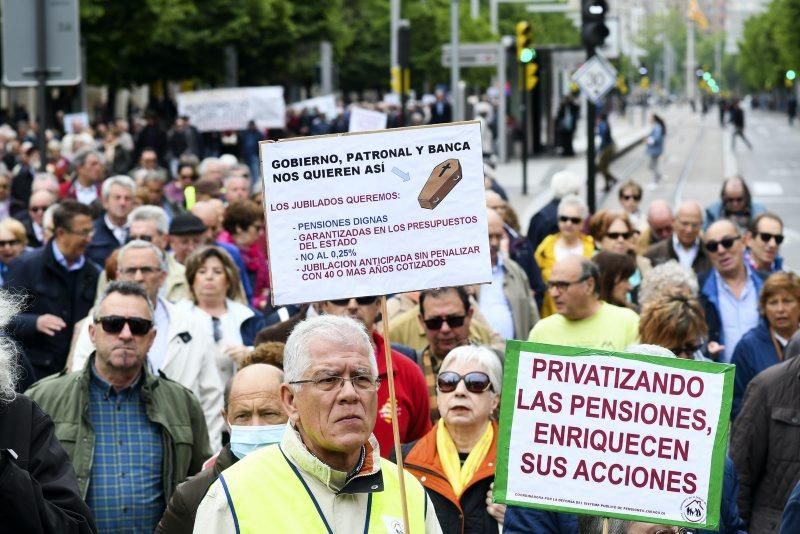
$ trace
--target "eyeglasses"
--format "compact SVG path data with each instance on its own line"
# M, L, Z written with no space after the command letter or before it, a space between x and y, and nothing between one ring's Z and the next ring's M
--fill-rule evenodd
M733 245L741 236L736 236L734 237L728 237L724 238L719 241L706 241L705 246L706 250L712 253L716 253L720 245L726 249L730 249Z
M443 393L449 393L455 391L459 383L463 380L467 391L474 393L482 393L492 388L490 377L485 372L470 372L462 376L455 372L451 371L444 371L439 374L437 378L437 386L439 391Z
M89 238L93 236L95 232L94 229L90 229L78 231L76 231L72 229L65 229L66 232L84 238Z
M375 303L378 297L376 296L368 296L364 297L354 297L358 305L370 305ZM347 298L345 299L328 300L329 302L337 306L347 306L351 299Z
M619 196L621 199L626 201L633 200L637 201L637 202L641 200L641 195L629 195L623 194Z
M548 290L557 289L561 292L565 291L572 285L581 283L585 281L590 277L584 276L574 281L555 281L551 280L546 283L546 289Z
M744 197L726 197L728 198L724 198L724 202L727 203L741 203L745 201Z
M570 222L575 225L578 225L582 223L582 218L578 217L559 216L559 221L563 223Z
M119 270L120 274L128 276L135 276L137 272L141 272L145 276L161 272L161 270L159 267L145 266L140 266L138 267L131 267Z
M781 245L785 237L781 234L773 234L765 232L760 232L757 234L761 241L768 244L770 240L774 239L777 245Z
M149 235L129 235L127 239L128 243L135 240L142 240L148 242L152 242L153 237Z
M49 206L29 206L29 211L34 213L43 212L47 210Z
M119 334L123 329L126 323L128 324L131 334L137 336L142 336L149 333L153 326L153 321L144 318L117 316L112 315L110 316L100 317L95 319L95 323L100 323L105 332L111 334Z
M295 381L289 382L289 384L296 385L311 383L319 390L327 392L343 388L344 382L350 381L354 389L364 391L374 391L378 389L380 382L379 378L366 375L358 375L348 378L337 376L325 376L313 379Z
M617 240L621 238L625 240L629 240L632 236L632 232L609 232L605 235L613 240Z
M0 240L0 248L15 246L20 244L19 240L14 239L12 240Z
M703 347L703 343L696 344L688 344L681 347L673 347L669 349L673 354L678 355L684 354L687 355L692 355Z
M463 326L467 315L449 315L442 317L435 317L423 320L427 329L435 331L441 329L444 323L446 323L450 329L458 328Z

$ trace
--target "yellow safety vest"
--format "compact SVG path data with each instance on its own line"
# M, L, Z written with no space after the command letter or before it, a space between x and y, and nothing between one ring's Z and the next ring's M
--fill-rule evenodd
M272 532L279 533L333 533L332 529L299 471L287 458L280 447L276 445L263 448L248 455L248 461L235 464L222 473L220 481L225 491L238 533ZM402 534L402 510L397 469L395 464L381 458L381 468L384 486L383 491L369 493L363 528L364 534L376 534L381 533ZM425 532L426 495L423 486L410 474L404 471L406 495L408 503L409 527L412 534L421 534Z

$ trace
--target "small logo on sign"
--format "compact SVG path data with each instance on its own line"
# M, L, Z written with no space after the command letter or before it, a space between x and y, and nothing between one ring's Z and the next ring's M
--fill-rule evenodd
M693 523L700 523L705 521L706 515L706 502L702 499L698 497L690 497L683 501L681 508L681 515L684 520Z

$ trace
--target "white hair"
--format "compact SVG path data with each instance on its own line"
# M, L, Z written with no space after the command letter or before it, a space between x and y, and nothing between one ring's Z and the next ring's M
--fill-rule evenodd
M213 165L218 165L222 164L219 158L213 157L207 157L202 160L199 165L198 169L198 173L201 178L208 172L209 168L215 166Z
M149 170L144 173L141 178L142 183L146 184L152 182L157 182L161 184L166 184L167 180L167 175L165 170L161 169L155 170Z
M581 218L584 219L588 216L588 207L585 201L578 196L573 194L562 197L558 206L557 212L560 216L564 207L572 206L578 208L581 214Z
M4 333L0 335L0 406L13 401L16 397L15 386L22 370L17 363L18 350L11 338ZM0 289L0 328L4 329L14 315L20 311L20 298Z
M444 359L440 367L440 372L444 371L457 362L468 363L470 362L478 364L489 376L493 391L496 395L500 395L502 387L502 379L503 373L502 364L499 357L493 351L486 347L480 346L467 345L465 346L460 346L450 351Z
M250 178L246 176L236 175L228 175L223 181L223 186L227 188L230 183L235 180L241 180L245 181L248 185L248 189L250 185Z
M694 272L690 269L681 265L675 260L670 260L655 267L644 275L639 288L638 298L640 306L644 308L645 304L664 293L668 288L685 288L690 292L692 296L697 296L699 290L699 286L697 278Z
M651 344L633 344L626 347L625 352L630 353L671 358L676 358L676 355L670 350L662 346Z
M135 208L128 216L128 224L137 221L151 221L156 222L157 230L160 234L165 235L168 233L168 227L169 223L167 215L164 209L158 206L145 205Z
M54 225L54 213L56 209L61 205L57 203L54 203L46 209L43 214L42 221L42 226L44 229L48 229L52 232L55 232Z
M118 265L122 264L124 254L131 249L150 249L155 253L159 263L159 266L162 272L168 272L168 266L166 256L162 250L152 243L141 239L136 239L128 243L121 247L118 253L117 260Z
M52 192L59 189L59 182L56 176L50 173L42 172L36 173L32 182L32 192L36 192L40 190L45 190Z
M287 340L284 351L284 379L287 383L300 380L311 365L310 345L315 342L323 342L329 345L339 345L355 349L359 352L369 354L370 368L375 377L378 372L377 363L370 338L362 324L354 319L330 315L323 315L306 319L296 326Z
M569 171L563 170L555 173L551 178L550 189L554 197L559 199L571 195L576 195L579 193L581 185L581 178L576 173Z
M103 181L101 193L104 200L107 200L110 194L111 187L117 185L127 188L135 197L136 191L136 184L130 176L124 175L115 175Z

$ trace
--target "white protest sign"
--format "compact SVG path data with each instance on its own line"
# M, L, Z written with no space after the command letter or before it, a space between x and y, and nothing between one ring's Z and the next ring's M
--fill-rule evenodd
M387 115L382 112L370 110L354 106L350 109L349 132L356 132L380 130L385 129L387 124Z
M338 114L337 105L335 96L331 94L300 101L290 104L290 108L298 112L307 109L311 111L315 110L319 113L324 113L328 119L335 118Z
M283 88L279 86L231 88L204 90L177 94L178 113L189 117L192 123L201 132L245 129L250 120L254 120L259 129L270 128L284 128L286 108L283 93Z
M65 114L63 117L64 134L72 134L77 132L75 130L82 131L90 125L88 114L84 112Z
M719 511L733 382L733 366L721 364L515 341L508 341L505 365L495 494L498 501L523 506L672 525L714 529L719 523Z
M381 295L429 288L491 282L491 273L479 122L472 122L351 134L290 139L274 143L260 143L273 301L277 305L362 296Z

